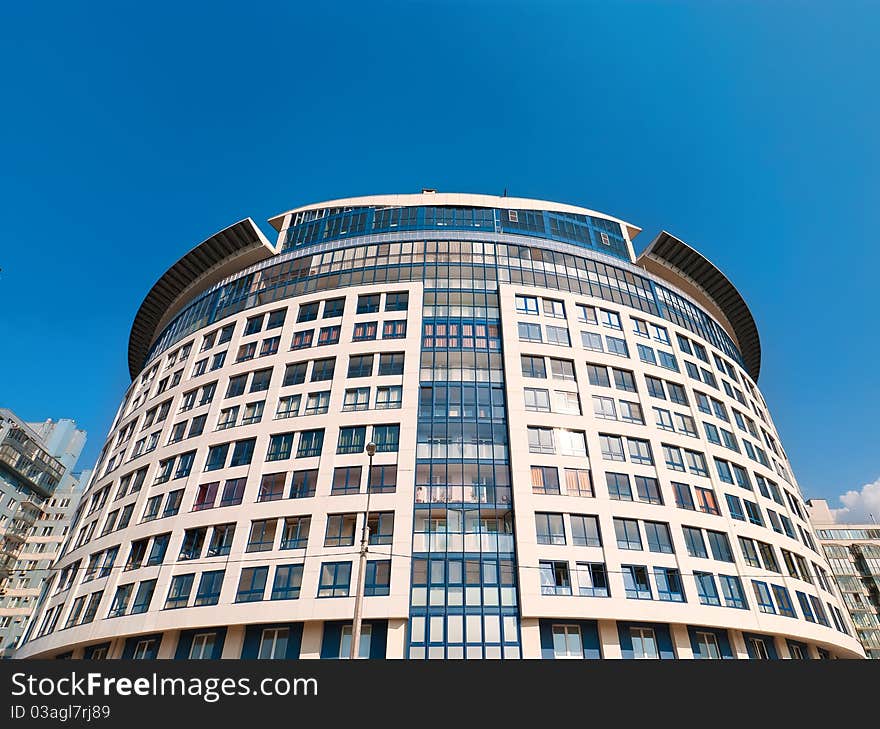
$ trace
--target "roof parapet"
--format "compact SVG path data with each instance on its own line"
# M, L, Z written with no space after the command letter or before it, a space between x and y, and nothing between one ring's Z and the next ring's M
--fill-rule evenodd
M196 294L195 288L203 290L228 275L230 262L235 261L237 268L242 268L275 255L276 249L250 217L229 226L213 235L188 252L166 271L154 285L143 301L133 321L129 340L128 357L130 376L134 379L145 363L149 349L156 336L170 319L184 294L190 297Z
M761 348L758 330L750 309L734 285L714 264L693 248L668 232L662 231L637 258L636 263L685 290L694 289L723 315L721 323L736 342L742 355L746 371L755 382L758 378L761 362Z

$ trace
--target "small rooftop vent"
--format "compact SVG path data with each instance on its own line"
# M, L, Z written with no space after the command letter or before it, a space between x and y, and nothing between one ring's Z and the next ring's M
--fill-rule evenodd
M433 194L437 193L437 189L426 188L422 188L422 194Z

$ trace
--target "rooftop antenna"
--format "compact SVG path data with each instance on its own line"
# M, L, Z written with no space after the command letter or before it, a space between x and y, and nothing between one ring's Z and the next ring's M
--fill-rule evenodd
M508 192L507 187L504 188L503 197L507 197Z

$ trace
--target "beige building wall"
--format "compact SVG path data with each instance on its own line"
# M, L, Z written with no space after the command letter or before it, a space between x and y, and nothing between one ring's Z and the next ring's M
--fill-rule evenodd
M396 492L372 494L369 511L394 513L393 543L370 547L370 558L391 560L390 595L365 598L364 619L387 621L386 658L407 657L419 393L423 287L421 282L349 286L262 304L256 293L245 311L201 327L149 361L134 380L121 405L71 539L21 652L23 657L86 656L98 645L105 657L118 658L148 636L162 635L157 657L174 657L185 634L225 627L222 658L237 658L247 649L251 626L301 625L300 657L320 658L329 625L351 620L357 563L356 546L325 546L325 531L330 514L356 514L355 545L359 537L366 501L364 472L358 494L330 495L334 468L368 464L364 453L336 454L340 427L375 424L400 423L398 452L376 454L373 465L397 465ZM603 299L501 280L495 291L499 295L513 508L521 655L526 658L553 657L552 634L558 628L595 629L602 657L617 658L633 653L620 639L635 628L666 630L674 657L692 658L695 632L727 631L733 658L748 658L755 638L768 641L779 657L863 657L850 622L836 628L831 609L841 606L837 594L814 569L829 570L825 557L809 545L814 533L798 507L800 494L781 445L776 469L709 441L702 421L717 424L771 452L769 442L698 411L696 391L708 393L728 410L741 410L781 444L760 392L742 368L730 362L745 402L689 378L682 363L686 358L722 377L715 365L681 353L675 339L680 334L716 353L708 342L670 321ZM279 565L303 565L299 599L236 602L240 575L243 568L268 566L267 594ZM252 521L309 515L311 522L306 548L281 550L277 531L270 551L252 552L247 547ZM721 574L740 578L746 609L700 604L693 572L704 572ZM324 428L322 456L266 462L271 435ZM315 497L258 501L263 475L284 471L288 490L292 472L318 469ZM205 543L197 560L178 559L187 530L206 528L208 542L216 525L236 525L229 554L208 558ZM530 452L529 426L583 432L587 455ZM663 504L610 499L607 483L608 472L656 478ZM684 526L727 533L733 562L688 556ZM377 375L353 379L345 377L351 356L403 352L403 375ZM242 478L245 483L241 505L194 509L200 485ZM527 386L577 394L581 413L526 410L524 393ZM602 433L649 442L653 464L605 460ZM205 472L210 447L255 437L252 462L223 469ZM349 597L316 597L323 563L352 562ZM327 413L277 418L281 398L330 390ZM132 614L133 593L122 616L108 617L119 587L153 581L156 585L148 611ZM760 611L752 584L754 580L786 588L798 617ZM719 514L676 507L673 481L713 490ZM635 394L590 384L587 364L628 369L637 385ZM579 596L578 562L605 564L611 597ZM639 404L645 423L598 418L592 406L596 395ZM704 453L707 474L678 473L665 466L663 445ZM567 328L571 346L521 341L519 323ZM145 540L148 555L157 535L171 533L164 562L150 566L129 564L132 544ZM648 567L654 600L627 599L624 572L628 564ZM230 378L272 367L269 389L226 398ZM290 351L290 345L299 331L339 325L340 343ZM658 601L654 567L680 571L685 602ZM572 543L572 516L597 516L603 545L578 547ZM345 297L343 317L296 323L302 305ZM778 559L778 571L747 564L739 537L769 544ZM535 513L562 514L565 544L539 544ZM548 594L541 584L547 562L568 564L571 594ZM220 599L213 605L194 606L201 573L224 570ZM687 395L687 406L658 400L648 393L646 376L681 385ZM714 457L745 466L751 475L752 491L720 481ZM517 295L551 300L564 304L563 318L517 311ZM534 492L532 466L556 467L563 483L560 495ZM578 304L614 311L622 318L620 331L578 320ZM586 349L581 332L625 339L629 357ZM589 469L593 496L567 496L563 476L565 468ZM143 520L149 500L183 490L177 515ZM762 512L763 526L731 517L726 493L753 501ZM695 434L658 428L654 406L694 418ZM247 336L242 334L248 318L288 308L282 327ZM621 549L615 535L615 519L636 520L644 549ZM673 553L651 552L647 547L645 522L668 525ZM639 342L676 354L678 372L639 360ZM186 607L165 608L174 577L196 574ZM156 482L164 461L196 451L190 473ZM344 412L345 390L369 386L371 410ZM402 386L401 408L375 410L377 387ZM820 601L828 624L803 619L796 592ZM635 335L633 318L667 329L669 346ZM523 376L521 355L543 356L549 376L539 381ZM636 265L555 242L551 247L636 272ZM169 442L176 425L206 416L202 434ZM376 314L355 314L358 295L383 294L383 308ZM305 383L282 387L286 365L309 361ZM311 382L315 360L336 357L333 381ZM571 360L575 377L557 382L550 375L550 358ZM355 325L376 320L380 331L375 341L352 342ZM385 312L385 294L406 291L410 297L407 312ZM405 338L382 339L382 323L407 318ZM794 538L770 527L768 509L792 521ZM759 492L755 474L779 484L781 503ZM791 574L782 557L783 549L801 558L810 575ZM235 427L218 429L224 410L236 404L241 407ZM264 402L260 421L240 424L246 406ZM120 483L147 468L141 489L120 491ZM264 339L281 336L277 354L259 355ZM239 348L256 341L257 356L237 363ZM222 345L209 338L234 322L234 335ZM357 238L322 245L325 251L364 243ZM167 401L170 406L161 424L147 414ZM475 196L445 197L443 204L475 204ZM159 432L153 449L140 452L135 445ZM211 402L199 404L203 388L217 382ZM116 560L102 571L104 555L117 546ZM622 225L631 259L633 226ZM272 219L281 228L280 243L291 213ZM124 510L130 510L130 523L122 529L115 526ZM533 202L528 209L556 209L553 203ZM210 370L215 355L226 350L225 362ZM426 204L429 195L402 204ZM180 352L189 343L192 351L181 361ZM193 368L208 357L205 373ZM541 239L532 237L527 245L542 247ZM189 408L188 393L195 391L196 403ZM83 622L94 599L94 614Z

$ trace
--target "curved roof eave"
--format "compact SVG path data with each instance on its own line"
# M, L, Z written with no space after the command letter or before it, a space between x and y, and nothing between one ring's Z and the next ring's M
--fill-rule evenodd
M743 358L746 371L757 383L761 362L761 348L758 330L751 312L745 301L730 280L713 264L700 253L676 237L663 230L637 258L637 264L645 258L655 261L697 285L718 307L729 322Z
M229 226L213 235L188 252L166 271L154 285L143 301L134 319L129 337L128 360L130 374L133 380L142 368L150 347L156 336L160 325L181 295L223 264L245 255L253 259L250 263L265 259L277 253L275 248L249 216Z

